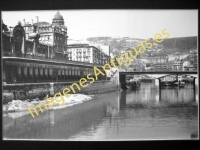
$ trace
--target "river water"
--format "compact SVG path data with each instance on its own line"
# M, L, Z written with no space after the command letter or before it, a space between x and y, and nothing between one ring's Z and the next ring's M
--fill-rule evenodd
M141 140L164 139L191 139L191 135L198 132L198 93L196 89L195 91L190 83L186 84L184 88L163 88L159 91L155 91L153 87L153 83L142 83L139 90L128 91L119 91L97 95L94 99L66 108L46 111L33 119L30 114L15 118L4 115L3 120L3 135L4 139L37 139L66 140Z

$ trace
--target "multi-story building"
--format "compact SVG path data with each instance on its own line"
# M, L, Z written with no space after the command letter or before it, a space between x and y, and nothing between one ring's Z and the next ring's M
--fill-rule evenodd
M156 70L170 70L179 71L183 71L183 61L181 60L176 60L172 61L164 63L157 63L153 64L153 69Z
M162 55L164 56L156 56L148 57L148 63L154 63L152 64L159 63L164 63L168 62L168 56L166 55Z
M67 50L67 37L68 39L67 32L67 27L65 26L63 17L58 11L57 13L54 17L52 21L52 24L45 22L39 22L32 24L37 27L36 28L37 31L40 36L40 37L39 41L43 43L50 44L54 50L52 51L51 52L52 56L58 58L67 58L67 54L66 54L63 52Z
M183 71L183 61L181 60L175 60L173 61L172 62L172 70L179 71Z
M150 68L146 70L150 70L149 69L152 70L165 70L171 68L167 65L168 63L168 57L167 55L157 56L146 56L144 55L140 57L141 62L143 62L146 66L150 66L148 67ZM147 68L149 68L147 67L145 67Z
M189 62L185 64L184 62L184 70L190 71L193 70L197 70L197 68L198 64L197 66L197 61L198 55L197 50L193 50L195 51L190 51L190 53L187 57L182 60L185 62Z
M139 59L133 59L132 61L131 59L131 64L128 66L123 66L119 68L126 69L128 71L144 71L145 69L145 63L143 62Z
M68 45L67 49L68 50L64 52L67 53L69 57L69 60L85 62L96 64L104 64L109 62L110 58L110 56L106 54L99 49L94 46L90 46L89 44L82 44L76 43L78 44L72 44Z
M165 70L169 70L167 71L172 70L172 63L170 62L166 62L168 63L157 63L153 64L153 70L164 71Z
M106 45L99 44L91 43L88 45L93 46L97 48L104 53L109 56L110 56L110 46Z
M9 45L15 44L14 45L13 49L16 49L15 52L16 55L27 54L29 54L34 53L35 55L40 54L44 54L42 55L46 57L57 58L62 58L67 59L67 55L63 53L65 52L63 51L67 49L67 37L68 39L67 32L67 28L64 24L64 20L62 16L58 11L57 13L54 17L51 24L47 22L38 22L30 24L31 23L26 23L24 19L24 24L20 23L19 23L17 27L10 27L10 31L6 33L8 37L6 38L10 38ZM31 43L33 43L33 50L31 53ZM45 47L48 47L48 50L44 50L46 49L41 45L46 45ZM12 41L13 39L13 35L12 35L15 31L15 38L14 36L14 41ZM20 49L24 49L23 50L20 54ZM21 45L20 42L24 42Z
M187 57L189 54L182 53L176 52L175 53L169 54L168 55L168 59L169 61L173 61L178 59L181 60Z

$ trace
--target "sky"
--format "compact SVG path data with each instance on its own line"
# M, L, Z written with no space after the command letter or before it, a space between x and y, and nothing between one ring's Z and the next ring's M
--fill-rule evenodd
M39 21L43 21L51 23L53 18L55 14L59 11L63 17L68 30L69 39L77 39L75 40L85 39L89 37L97 37L101 36L116 37L125 37L145 39L148 38L153 38L156 33L161 33L164 28L170 34L170 38L179 37L198 36L198 10L147 10L128 10L130 9L122 10L102 10L91 10L55 10L35 11L2 11L2 20L8 27L17 25L18 21L21 21L23 24L23 19L31 23L32 21L36 22L36 16L39 16Z

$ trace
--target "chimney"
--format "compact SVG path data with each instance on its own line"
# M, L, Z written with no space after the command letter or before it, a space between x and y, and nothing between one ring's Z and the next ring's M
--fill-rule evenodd
M26 24L25 21L25 19L23 19L24 23L24 26Z

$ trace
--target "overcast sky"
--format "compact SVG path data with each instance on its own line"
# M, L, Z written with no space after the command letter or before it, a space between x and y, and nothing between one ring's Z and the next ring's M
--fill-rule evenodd
M198 10L58 10L63 17L66 25L68 29L68 35L70 39L84 39L90 37L104 36L115 37L121 37L140 38L144 39L153 37L155 34L160 32L164 29L170 33L170 37L178 37L197 36L198 32ZM2 16L3 22L8 26L15 26L20 20L22 23L24 18L28 22L32 22L31 19L33 19L36 23L36 16L38 16L40 21L45 21L51 23L54 16L57 12L57 10L52 10L48 11L3 11Z

